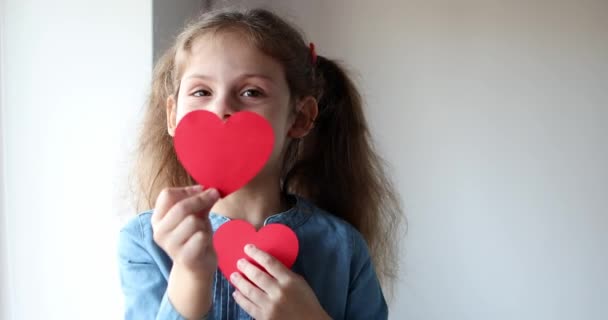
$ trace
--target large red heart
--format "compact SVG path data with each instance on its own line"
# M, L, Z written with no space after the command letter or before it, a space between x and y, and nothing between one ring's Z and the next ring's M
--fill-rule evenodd
M223 197L237 190L245 185L258 174L268 160L272 152L274 141L273 129L266 119L254 112L238 112L229 117L225 122L213 113L203 110L197 110L188 113L180 120L174 135L174 147L180 162L195 181L206 188L216 188Z
M231 274L238 271L236 263L239 259L244 258L258 266L260 266L244 253L244 246L247 244L253 244L258 248L268 253L285 265L287 268L291 268L297 257L299 246L297 237L293 231L288 227L282 224L270 224L263 227L257 233L253 226L244 220L232 220L225 223L217 229L213 237L213 244L217 255L219 268L226 278L229 279Z

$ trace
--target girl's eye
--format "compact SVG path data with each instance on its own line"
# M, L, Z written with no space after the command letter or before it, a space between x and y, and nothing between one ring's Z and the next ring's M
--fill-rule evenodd
M198 90L193 93L193 96L198 97L206 96L210 96L212 94L209 91L205 90Z
M245 90L241 95L247 97L260 97L263 95L261 91L254 89L247 89L249 90Z

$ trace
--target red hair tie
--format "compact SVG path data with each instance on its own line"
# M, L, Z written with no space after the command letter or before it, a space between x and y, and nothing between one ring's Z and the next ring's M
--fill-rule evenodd
M310 42L309 46L311 54L311 61L313 65L316 64L317 60L317 54L316 52L314 43Z

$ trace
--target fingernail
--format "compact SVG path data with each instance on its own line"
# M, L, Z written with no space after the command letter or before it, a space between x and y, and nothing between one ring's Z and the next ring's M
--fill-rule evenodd
M231 277L232 280L234 280L238 279L239 275L237 272L233 272L235 273L232 273L230 277Z
M248 251L251 251L255 249L255 246L252 244L246 244L244 249Z
M245 259L239 259L237 262L237 267L241 267L245 265L246 261Z
M215 189L209 189L209 196L214 200L219 199L220 197L220 196L219 192Z
M191 193L197 192L201 192L203 188L202 187L201 185L193 185L186 188L187 193L188 192L193 192Z

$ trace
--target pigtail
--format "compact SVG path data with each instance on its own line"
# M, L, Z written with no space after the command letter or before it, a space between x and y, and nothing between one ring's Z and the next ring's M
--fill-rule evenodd
M401 209L393 187L385 172L383 161L374 150L368 126L364 116L361 97L356 87L343 68L336 62L318 55L313 72L319 111L313 131L300 141L294 143L297 147L288 148L288 157L297 158L288 173L283 186L293 192L300 193L310 198L318 206L344 219L361 232L368 244L378 273L387 286L397 273L396 248L396 239L392 239L401 217Z

